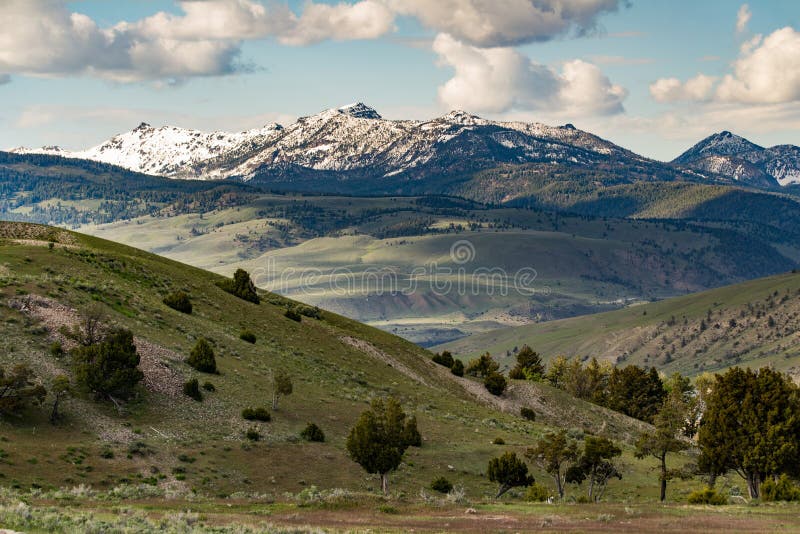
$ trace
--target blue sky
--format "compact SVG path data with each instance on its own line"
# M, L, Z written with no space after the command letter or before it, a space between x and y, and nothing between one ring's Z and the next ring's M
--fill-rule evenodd
M281 3L252 0L215 0L195 2L195 18L190 20L184 3L161 0L88 0L63 3L57 0L5 0L0 7L0 83L0 148L57 144L71 149L86 148L143 121L204 129L241 130L273 121L285 123L327 108L362 100L389 118L431 118L456 107L490 118L575 124L643 154L669 160L704 136L726 128L763 144L800 143L800 75L786 75L800 68L800 2L785 0L744 3L720 0L667 2L596 0L597 10L539 24L532 12L529 29L496 12L488 0L446 0L472 9L474 18L456 24L422 0L366 0L347 2L289 2L290 14L272 11ZM211 5L251 9L257 25L239 13L229 32L207 27ZM34 24L52 16L52 25L67 24L78 41L41 38L42 27ZM142 59L130 60L127 42L152 39L153 49ZM171 45L161 49L164 38L194 47L200 40L212 47L177 53ZM123 50L101 43L123 20L131 24L114 32ZM136 24L160 12L172 15L162 24ZM487 37L474 31L487 19L495 30ZM354 12L356 5L367 2L369 21ZM523 11L532 0L503 0ZM340 11L322 11L312 18L320 3ZM86 15L75 26L71 13ZM555 4L572 0L543 0Z

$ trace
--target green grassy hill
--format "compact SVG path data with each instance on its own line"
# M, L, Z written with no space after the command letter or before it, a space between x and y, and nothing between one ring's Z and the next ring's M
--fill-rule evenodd
M473 336L437 347L433 350L447 349L466 359L485 351L501 356L527 343L548 358L558 354L606 359L622 364L654 365L667 372L679 371L684 374L695 375L705 371L714 371L737 365L755 366L772 365L781 370L800 376L800 274L793 272L615 311L533 325L504 329Z
M45 386L59 373L71 373L70 358L49 352L61 326L73 324L90 305L101 306L109 323L133 330L145 377L138 400L128 403L120 415L113 404L78 395L63 402L64 421L53 427L47 422L48 408L31 408L22 419L6 418L0 422L0 483L21 488L86 485L107 489L124 484L152 484L164 491L227 495L236 492L278 495L315 485L323 488L376 489L380 483L347 458L344 445L347 432L372 397L394 395L418 418L424 445L408 451L405 463L391 479L395 490L415 494L439 475L446 476L475 496L489 495L495 487L483 476L488 459L508 448L522 450L552 425L603 434L630 444L643 425L624 416L571 398L547 386L515 383L503 398L490 397L479 383L455 377L430 361L430 354L403 339L328 312L319 319L304 318L299 323L284 317L287 299L263 292L260 306L238 299L215 286L221 276L129 247L59 229L19 223L0 223L0 363L5 369L18 362L30 365ZM269 406L272 371L285 369L294 379L294 393L283 399L271 422L255 424L263 437L257 443L246 440L243 433L253 424L239 417L243 407ZM626 448L625 472L640 483L610 490L632 499L654 496L646 461L635 460ZM182 361L201 335L210 340L217 355L220 375L199 374ZM195 310L189 316L162 305L162 296L175 289L190 293ZM205 392L204 402L195 402L181 393L182 382L192 377L215 384L215 392ZM320 425L328 438L325 444L304 443L297 436L309 421ZM517 416L522 405L535 408L539 419L533 424ZM243 327L257 334L255 345L238 339ZM506 448L491 444L496 437L504 438Z

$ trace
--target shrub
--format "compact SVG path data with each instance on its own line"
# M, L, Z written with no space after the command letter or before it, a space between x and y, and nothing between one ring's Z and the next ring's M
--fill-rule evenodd
M258 441L261 439L261 435L255 427L251 427L246 430L245 435L246 438L251 441Z
M463 361L455 359L451 368L451 373L456 376L460 377L464 377L464 366Z
M771 502L784 501L788 502L800 500L800 489L791 481L787 475L783 474L778 480L768 479L761 484L761 499L766 502Z
M49 350L50 354L58 359L64 355L64 350L62 345L60 341L55 341L50 345Z
M303 316L316 319L321 319L322 315L321 309L315 306L310 306L302 304L298 304L293 307L297 313Z
M187 396L193 399L198 402L203 400L202 394L200 390L198 380L194 378L184 383L183 388L183 393Z
M234 274L233 279L222 280L216 284L225 291L244 300L258 304L260 300L253 283L248 272L242 269L238 269Z
M551 498L550 491L546 487L538 483L534 483L528 487L525 496L525 500L531 502L544 502Z
M432 360L436 363L445 367L452 368L454 361L452 355L449 351L445 350L440 354L438 353L433 356Z
M202 386L202 387L205 391L212 392L216 391L216 389L213 383L206 381Z
M302 318L302 317L293 307L289 307L284 314L284 316L292 320L297 322L301 322Z
M439 477L432 482L430 486L431 490L441 493L446 494L452 490L453 486L451 482L447 478L443 477Z
M493 444L498 445L504 445L505 443L504 439L500 437L496 437L492 442Z
M245 329L241 331L239 336L241 340L245 341L252 344L256 343L256 335L251 331Z
M200 338L191 352L187 362L189 365L198 371L208 373L216 373L217 371L216 363L213 350L208 342L204 338Z
M728 498L721 494L717 493L715 489L708 487L703 488L705 489L693 491L688 497L688 504L695 504L718 505L724 505L728 504Z
M26 364L18 364L9 371L0 368L0 414L19 416L24 409L30 404L41 404L44 400L47 393L43 385L35 383L36 375Z
M242 410L241 415L246 420L267 422L271 421L271 413L265 408L261 407L259 408L246 408Z
M492 394L496 396L500 396L505 391L507 384L505 377L501 374L496 372L493 372L486 376L484 380L484 384L487 390Z
M163 298L163 303L174 310L187 314L192 314L192 305L189 297L186 293L178 291L179 292L174 292Z
M300 434L301 438L307 441L312 442L325 442L325 437L324 433L320 427L313 423L309 423L306 427Z
M535 421L536 417L536 414L534 410L530 408L526 407L522 407L520 410L520 415L525 419L531 421Z
M422 439L417 427L417 422L416 417L413 415L406 420L405 427L403 431L404 437L408 446L417 447L422 447Z

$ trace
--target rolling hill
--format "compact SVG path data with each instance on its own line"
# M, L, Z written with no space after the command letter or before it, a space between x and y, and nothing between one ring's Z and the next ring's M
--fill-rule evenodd
M513 448L521 448L552 425L567 425L631 443L643 425L628 418L569 397L542 384L515 383L502 398L491 397L479 383L457 378L430 361L430 353L397 337L328 312L296 322L283 316L289 300L264 292L259 306L236 298L215 285L222 277L129 247L51 227L0 222L0 367L26 363L46 386L57 373L72 374L68 357L50 349L53 341L69 342L60 331L75 323L90 306L101 308L104 323L132 329L145 378L136 398L118 412L113 405L78 393L61 403L65 419L54 427L47 422L48 408L30 408L25 417L0 420L0 476L7 484L23 488L86 485L98 488L143 487L176 495L283 494L314 486L325 488L375 489L377 482L347 458L343 444L349 428L372 397L392 395L400 399L408 412L416 415L424 441L422 448L409 450L406 462L391 479L396 490L414 494L438 475L446 475L475 495L491 494L493 487L483 475L487 460L498 451L492 440L500 436ZM243 408L268 405L272 389L270 377L279 368L293 376L294 393L283 398L270 423L254 423L262 437L256 442L245 439L244 432L255 425L239 417ZM193 370L183 361L198 338L207 337L216 352L219 374L203 374ZM175 289L190 293L194 310L189 316L162 305L162 295ZM200 403L181 393L182 383L192 377L215 385ZM304 443L297 435L308 422L316 422L326 434L326 443ZM643 463L626 454L626 472L634 477L647 476ZM520 406L532 406L538 412L536 424L518 416ZM635 498L649 493L649 489L619 487L622 494ZM255 345L238 338L243 327L257 334Z
M527 344L539 351L547 358L560 354L584 358L595 357L619 364L653 365L668 373L678 371L687 375L696 375L706 371L716 371L737 365L759 367L767 364L800 377L800 274L793 272L615 311L533 325L504 329L473 336L437 347L433 350L446 349L463 358L468 358L485 351L500 356L513 353L514 348Z

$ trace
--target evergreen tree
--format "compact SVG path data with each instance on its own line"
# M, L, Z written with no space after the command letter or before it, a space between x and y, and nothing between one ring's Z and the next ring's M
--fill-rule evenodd
M782 474L797 476L800 472L800 391L789 377L769 368L763 368L757 371L735 367L716 377L714 384L705 399L706 407L698 433L698 442L701 448L699 466L713 477L733 470L745 479L750 497L757 499L760 495L760 485L767 477L776 477Z
M492 394L496 396L502 395L505 390L507 386L507 381L505 377L501 374L496 372L492 372L484 378L484 385L488 391Z
M466 367L465 372L467 375L481 378L486 377L493 373L496 373L499 369L499 365L491 356L488 352L483 354L478 358L471 360Z
M630 365L623 368L613 368L608 382L607 395L604 405L609 408L646 422L652 423L657 412L663 404L666 393L661 379L656 369L652 367L648 370L634 365Z
M197 342L192 350L188 359L186 360L189 365L198 371L208 373L217 373L217 367L213 349L205 338L200 338Z
M502 456L494 458L489 462L487 473L490 481L495 482L499 484L499 488L495 498L499 498L505 493L513 487L528 486L535 482L534 478L529 474L527 465L512 452L506 452Z
M228 279L218 282L217 285L225 291L234 295L244 300L258 304L260 299L257 293L256 288L250 277L249 273L239 267L236 271L232 280Z
M140 359L133 341L133 334L127 329L117 329L111 331L102 342L91 345L78 347L73 352L73 361L76 383L85 390L93 393L98 398L107 398L116 403L116 399L128 399L133 395L135 386L145 377L138 367Z
M388 494L388 475L400 465L404 454L409 445L408 441L406 416L399 402L392 397L385 401L380 399L373 400L370 408L361 414L356 424L351 430L347 438L346 447L351 458L358 463L369 473L375 473L380 475L383 494Z
M542 362L540 355L532 350L528 345L524 345L520 351L516 354L516 366L509 372L509 377L513 379L537 380L542 378L545 374L545 368Z

